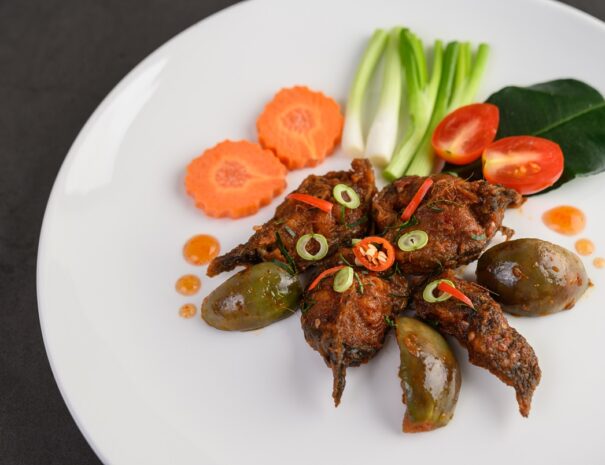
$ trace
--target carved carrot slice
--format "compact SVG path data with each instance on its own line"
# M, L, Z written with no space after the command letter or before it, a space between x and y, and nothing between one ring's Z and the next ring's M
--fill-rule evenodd
M286 186L286 169L271 151L264 149L257 144L247 141L232 141L226 140L207 150L188 165L185 180L185 187L187 192L208 216L237 218L253 214L282 192Z
M283 89L277 93L272 101L267 104L257 121L257 128L259 140L263 147L273 150L278 158L290 169L296 169L319 164L333 151L340 140L343 124L343 118L338 103L321 93L312 91L306 87L299 86L291 88Z

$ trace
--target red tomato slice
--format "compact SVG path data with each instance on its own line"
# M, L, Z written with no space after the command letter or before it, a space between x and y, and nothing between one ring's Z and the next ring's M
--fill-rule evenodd
M483 166L483 174L485 179L493 183L497 183L516 190L523 195L536 193L554 184L560 177L564 168L564 159L562 151L559 145L547 139L530 136L514 136L501 139L493 143L485 149L482 160Z
M499 122L499 111L496 105L485 103L478 103L461 107L446 116L435 129L432 139L432 144L437 155L452 164L461 165L467 164L479 158L484 149L495 139Z

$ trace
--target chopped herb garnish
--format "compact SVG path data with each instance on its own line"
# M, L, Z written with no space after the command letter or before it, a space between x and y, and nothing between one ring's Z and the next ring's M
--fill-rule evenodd
M473 240L480 241L486 240L486 236L484 233L479 235L473 234L471 234L471 237Z
M417 217L413 215L410 219L402 223L395 224L390 226L387 226L383 232L383 236L388 230L394 229L398 230L397 231L397 234L401 233L403 229L417 225L418 223Z
M301 313L305 313L313 307L316 303L317 302L312 299L308 299L304 301L302 306L301 307Z
M418 220L416 216L414 214L410 219L400 225L400 228L405 228L417 225L418 224Z
M390 293L388 295L389 297L398 298L404 298L408 297L404 294Z
M364 224L368 221L368 217L365 215L361 217L361 218L354 222L347 224L348 229L349 228L352 228L357 227Z
M392 328L396 327L396 325L392 318L390 316L386 315L385 316L384 318L387 325Z
M358 285L358 292L359 294L363 294L364 292L364 287L362 282L357 272L356 271L354 275Z
M287 264L278 260L275 259L271 261L273 263L281 268L290 274L294 274L292 271L291 267Z
M398 275L403 276L403 274L399 267L397 261L395 264L395 271Z
M283 257L286 259L289 270L286 270L292 275L297 274L297 268L295 263L285 247L280 235L277 231L275 234L276 238L276 243Z
M394 266L390 268L388 274L383 275L384 280L385 279L389 279L392 278L393 275L397 274L401 276L402 274L401 270L399 269L398 264L399 263L395 262Z
M296 234L289 226L285 225L284 228L289 235L293 238L297 237L296 236Z
M352 266L349 261L348 262L342 253L339 253L339 256L342 262L347 265L351 267L352 267Z

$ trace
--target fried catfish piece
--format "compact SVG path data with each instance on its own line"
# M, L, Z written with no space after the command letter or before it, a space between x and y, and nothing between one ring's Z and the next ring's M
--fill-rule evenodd
M353 237L364 237L368 226L372 198L376 192L374 173L368 160L356 159L352 161L352 169L348 171L334 171L321 176L309 175L295 192L310 195L332 202L334 206L330 214L322 210L297 200L287 199L277 207L274 217L256 230L255 234L245 243L238 246L226 254L215 258L210 264L207 271L208 276L214 276L225 271L231 270L238 266L276 260L287 263L289 257L284 257L278 243L278 236L287 252L296 265L299 272L318 262L303 260L296 252L296 245L299 238L306 234L313 233L322 234L327 240L329 248L326 260L343 244L348 244ZM353 209L344 208L336 202L333 196L333 188L338 184L345 184L354 189L360 199L360 207ZM316 253L311 247L318 245L313 241L309 246L309 252Z
M321 354L327 366L332 369L334 379L332 396L337 407L345 387L346 367L358 366L369 361L382 347L387 333L390 328L389 320L406 307L408 298L408 288L406 279L398 274L394 274L387 278L378 274L356 270L359 281L355 279L352 286L342 294L333 289L334 275L325 278L312 290L305 294L301 322L305 338L309 345Z
M423 289L419 288L413 295L413 304L417 317L434 324L441 333L453 336L468 350L469 361L473 364L487 369L505 383L515 389L520 412L525 418L529 414L532 396L541 378L541 371L533 349L522 335L509 326L501 308L490 296L487 290L474 283L455 278L451 271L439 277L451 280L459 290L473 301L474 310L453 298L440 302L427 302L423 297Z
M396 247L396 259L400 269L406 274L428 274L467 264L477 259L489 241L499 229L509 236L514 232L502 226L502 221L506 208L520 206L524 200L516 191L484 181L469 182L454 176L445 174L431 175L434 183L408 223L402 223L400 217L403 211L426 178L414 176L400 178L384 188L373 199L372 213L376 226L376 230L395 245L402 234L419 229L428 233L428 244L422 248L412 251L403 251Z

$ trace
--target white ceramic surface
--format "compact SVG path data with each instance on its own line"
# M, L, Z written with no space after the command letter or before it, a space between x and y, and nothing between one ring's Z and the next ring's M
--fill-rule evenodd
M190 300L197 303L226 277L204 278L202 293L191 300L177 295L173 285L180 274L204 271L186 264L181 255L182 244L192 235L203 232L219 236L224 252L247 238L252 226L270 218L279 199L255 216L237 221L211 220L195 209L183 189L184 168L190 159L222 139L255 138L255 117L278 88L303 83L344 101L351 75L365 42L374 28L405 24L429 42L434 38L486 41L494 48L480 97L509 84L527 84L562 77L577 77L605 92L605 61L598 59L598 48L605 42L604 24L560 4L535 0L488 1L484 0L362 1L340 0L258 0L233 6L188 29L147 58L114 89L88 121L67 156L49 200L40 242L38 280L40 316L48 355L60 389L78 425L103 461L113 464L344 464L397 463L438 464L605 463L602 420L605 416L603 355L605 273L584 262L595 285L571 312L538 319L509 318L536 350L544 373L528 420L518 414L513 390L480 368L469 365L461 349L463 384L455 417L448 427L429 434L404 435L399 431L404 410L397 374L398 356L393 337L371 364L350 370L341 407L332 407L331 372L303 340L298 315L256 332L231 334L216 331L199 321L178 318L178 306ZM508 213L505 223L517 229L519 237L536 236L573 248L573 240L550 232L540 222L544 209L563 203L581 206L589 216L585 235L597 243L597 255L605 255L605 222L602 213L604 175L571 183L550 194L531 199L521 210ZM340 152L313 171L321 172L348 166L349 160ZM288 185L293 189L311 170L290 173Z

